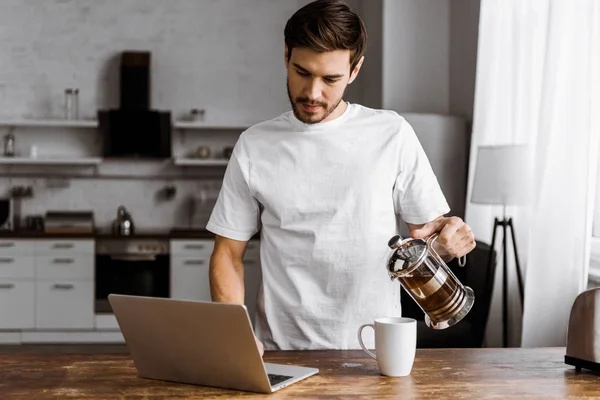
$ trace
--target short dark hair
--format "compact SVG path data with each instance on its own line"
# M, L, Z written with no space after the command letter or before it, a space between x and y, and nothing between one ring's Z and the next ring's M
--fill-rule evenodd
M346 4L339 0L316 0L297 10L287 22L284 32L285 42L288 49L288 61L294 47L304 47L319 52L338 50L350 50L351 72L356 66L366 50L367 38L366 28L358 15Z

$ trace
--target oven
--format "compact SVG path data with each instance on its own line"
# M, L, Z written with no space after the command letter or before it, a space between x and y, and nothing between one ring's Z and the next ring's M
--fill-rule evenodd
M95 313L113 313L107 298L110 293L155 297L170 297L170 277L169 244L168 240L126 237L98 238L96 242L95 279Z

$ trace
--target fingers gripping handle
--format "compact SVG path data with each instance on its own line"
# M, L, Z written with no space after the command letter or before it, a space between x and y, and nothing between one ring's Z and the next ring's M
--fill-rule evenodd
M427 245L430 250L437 254L433 248L433 244L438 237L438 233L431 235L427 240ZM466 255L464 255L458 258L458 265L463 268L466 264Z

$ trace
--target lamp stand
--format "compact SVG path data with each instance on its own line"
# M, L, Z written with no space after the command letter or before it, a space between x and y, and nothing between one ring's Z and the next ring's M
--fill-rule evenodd
M507 267L507 227L510 228L518 280L520 294L521 308L523 310L523 286L522 275L520 267L514 230L512 222L512 218L503 217L502 221L495 217L494 223L491 248L488 260L488 271L490 270L493 259L493 255L495 248L496 232L497 228L501 226L503 231L502 249L503 253L503 288L502 290L503 302L502 306L503 310L503 346L508 348L508 290Z

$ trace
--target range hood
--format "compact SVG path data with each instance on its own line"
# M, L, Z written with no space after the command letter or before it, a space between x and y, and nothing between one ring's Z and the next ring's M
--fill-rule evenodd
M150 104L151 92L151 79L150 70L151 52L127 51L121 54L120 71L120 107L111 109L98 110L99 129L104 141L103 157L108 158L171 158L171 111L161 111L152 109Z

